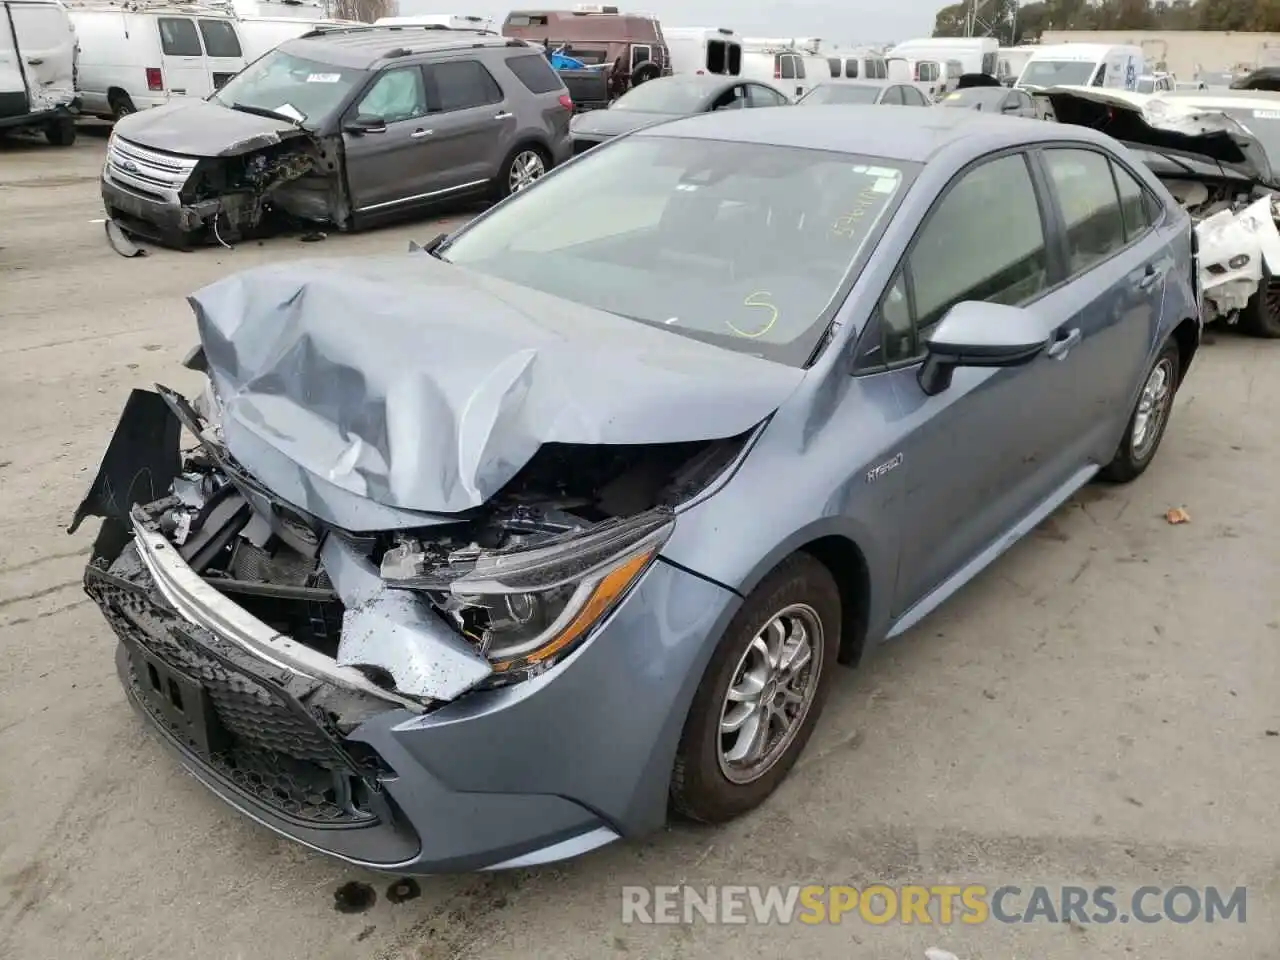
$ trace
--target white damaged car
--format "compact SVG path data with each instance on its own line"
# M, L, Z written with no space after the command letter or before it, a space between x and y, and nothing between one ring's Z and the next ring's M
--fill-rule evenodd
M1272 173L1272 158L1280 157L1280 94L1245 90L1181 91L1152 94L1087 87L1057 87L1044 91L1059 122L1079 124L1103 131L1137 152L1196 221L1197 262L1204 320L1238 325L1243 332L1263 338L1280 338L1280 234L1276 221L1280 214L1280 177Z

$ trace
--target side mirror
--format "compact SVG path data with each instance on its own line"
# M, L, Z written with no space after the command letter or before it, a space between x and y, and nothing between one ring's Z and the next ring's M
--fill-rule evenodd
M387 129L385 121L381 118L369 116L359 116L343 126L344 131L353 135L376 134L385 133Z
M964 301L952 307L925 339L926 354L918 379L923 392L932 397L950 387L954 370L959 367L1013 367L1032 362L1049 344L1051 333L1032 311L988 302Z

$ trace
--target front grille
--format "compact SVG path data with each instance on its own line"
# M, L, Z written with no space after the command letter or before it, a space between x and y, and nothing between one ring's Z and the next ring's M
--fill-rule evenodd
M364 803L375 786L359 774L332 736L295 699L237 668L194 638L202 631L154 602L145 591L89 568L85 586L130 654L129 680L134 698L149 718L180 743L191 756L259 802L295 820L334 826L364 826L379 819ZM206 691L215 729L206 742L198 742L156 706L144 652Z
M166 192L175 192L185 185L198 162L195 158L186 157L145 148L114 135L109 141L107 161L107 171L112 178L144 194L163 198Z

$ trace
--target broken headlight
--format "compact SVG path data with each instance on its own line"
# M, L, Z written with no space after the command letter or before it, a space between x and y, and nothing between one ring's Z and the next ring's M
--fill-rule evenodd
M626 595L646 571L675 526L670 510L655 510L631 518L603 523L585 533L577 532L551 537L531 549L459 551L442 563L434 560L416 541L403 541L383 555L381 575L389 587L422 591L429 594L488 659L497 673L537 672L571 652Z

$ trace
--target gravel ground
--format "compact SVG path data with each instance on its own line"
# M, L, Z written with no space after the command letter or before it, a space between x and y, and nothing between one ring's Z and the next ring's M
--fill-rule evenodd
M67 538L62 529L95 468L129 389L159 380L182 390L194 383L179 361L195 339L185 294L235 268L288 258L393 251L440 231L434 222L304 245L297 238L125 260L106 245L96 184L106 139L86 134L69 150L11 141L0 145L0 425L0 781L0 956L19 958L417 958L548 958L770 956L921 958L932 945L977 958L1276 958L1280 896L1279 738L1280 553L1275 540L1280 443L1268 410L1280 403L1276 345L1221 333L1200 352L1153 470L1130 488L1088 487L927 622L840 676L820 728L793 776L761 811L718 831L684 826L553 868L497 875L424 879L416 899L391 904L387 880L283 842L223 807L164 755L124 702L112 665L113 638L78 586L92 530ZM719 883L1114 885L1123 897L1142 884L1248 887L1247 923L939 925L643 926L622 923L621 886ZM333 892L350 881L375 887L377 902L359 913L336 912ZM1192 521L1170 526L1163 513L1184 506Z

